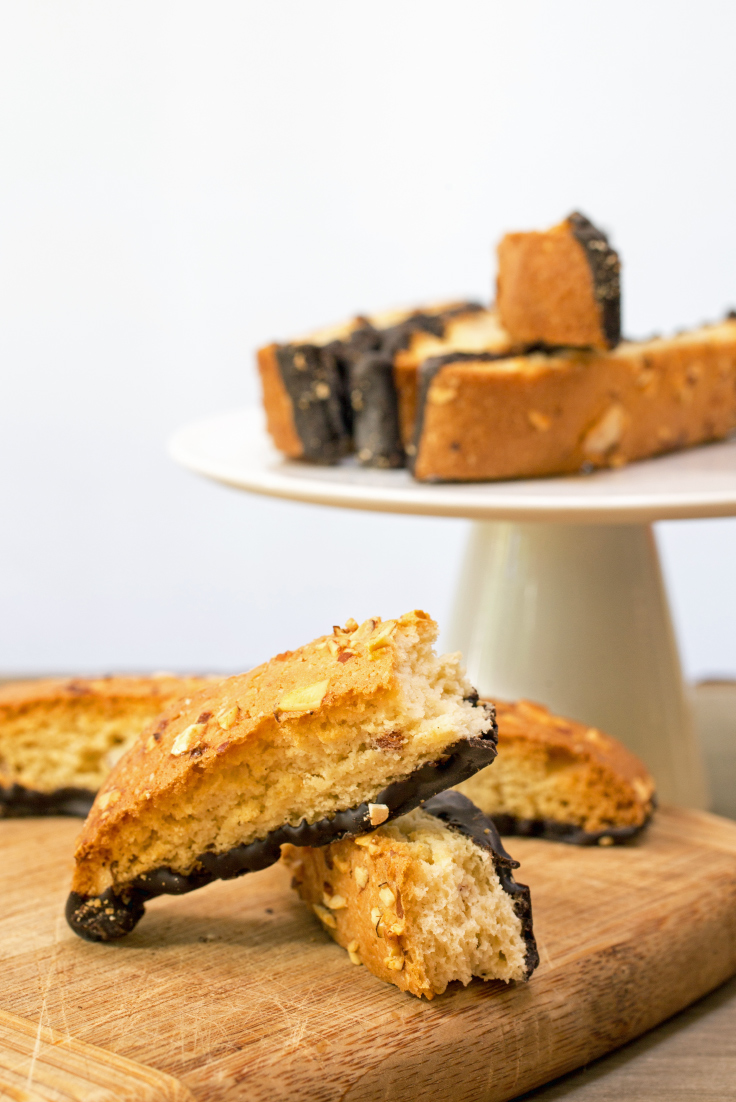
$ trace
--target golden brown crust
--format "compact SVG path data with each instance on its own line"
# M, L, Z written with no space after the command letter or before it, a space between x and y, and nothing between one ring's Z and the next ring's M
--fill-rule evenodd
M335 940L344 948L351 947L351 958L355 964L365 964L377 977L417 996L435 997L420 965L406 954L405 918L401 900L411 873L412 860L408 846L382 836L380 831L355 840L344 840L316 850L284 845L281 855L293 873L293 884ZM371 911L377 911L381 918L374 924L371 919Z
M502 323L514 340L528 344L542 343L552 346L571 346L604 349L610 346L603 329L601 311L594 292L594 281L585 250L572 233L569 218L547 231L511 233L504 236L498 246L497 304Z
M596 728L554 714L542 705L524 700L513 703L494 701L499 732L499 754L492 767L495 772L485 769L457 787L491 817L506 814L523 818L518 809L526 801L522 786L528 782L524 762L530 766L528 777L531 799L537 798L530 790L544 772L554 783L553 799L558 804L553 815L548 804L542 818L555 819L593 833L610 828L640 827L651 817L655 801L655 783L643 762L620 742ZM512 807L508 799L521 801Z
M294 422L292 402L283 383L276 355L278 344L271 344L257 350L257 361L262 387L262 396L267 422L267 428L277 449L291 458L301 458L304 453L304 447L297 433Z
M102 702L131 699L136 700L160 699L163 705L190 693L197 692L212 679L200 677L180 677L166 674L154 676L112 676L92 679L82 678L54 678L14 681L0 686L0 723L3 716L41 704L70 702L76 704L81 700Z
M553 753L557 751L574 756L577 760L593 763L608 771L619 780L631 785L638 781L634 794L643 816L651 810L651 799L654 792L654 781L642 761L618 740L593 727L554 714L543 705L525 700L514 702L495 702L499 734L499 746L513 743L542 744Z
M476 361L448 363L437 372L429 385L415 464L415 476L421 480L481 480L552 475L602 467L614 467L682 447L724 438L736 427L736 322L729 321L668 339L623 344L611 353L562 352L548 355L538 354L491 362Z
M228 768L228 763L242 758L244 746L253 747L253 761L257 762L257 746L285 733L296 743L309 736L311 718L315 712L328 716L333 709L351 706L362 708L367 700L377 700L394 688L398 655L392 634L397 621L368 620L359 628L354 622L295 651L283 653L246 674L235 676L202 690L185 703L176 704L144 732L117 766L101 789L79 839L72 890L82 895L96 894L99 866L108 860L118 833L164 796L185 801L189 785L201 774ZM400 618L401 627L415 629L420 636L434 637L436 626L427 614L417 610Z

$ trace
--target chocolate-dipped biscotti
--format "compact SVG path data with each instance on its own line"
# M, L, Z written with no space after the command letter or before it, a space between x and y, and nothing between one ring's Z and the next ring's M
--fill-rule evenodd
M409 344L415 332L441 336L452 318L481 309L472 303L444 303L411 310L400 310L354 319L284 344L272 344L258 350L257 357L268 429L277 448L290 457L330 465L354 450L361 465L387 468L404 465L404 455L399 436L397 405L392 368L394 355Z
M459 313L448 321L441 336L418 332L413 334L406 347L397 352L393 360L393 375L396 392L402 445L409 456L413 455L418 386L421 365L428 360L452 361L480 353L501 357L524 351L526 347L516 345L501 324L498 313L494 308Z
M497 305L502 324L514 341L530 345L585 347L604 349L613 348L621 338L620 287L620 261L605 235L584 216L576 212L546 232L511 233L504 236L498 246Z
M353 621L298 650L280 655L247 674L222 681L167 714L122 758L100 791L79 840L67 918L75 932L90 940L112 940L130 932L143 914L145 901L158 894L182 894L219 878L231 878L274 864L284 843L319 846L349 834L358 835L413 809L423 800L467 778L495 758L496 734L492 708L479 704L455 654L437 658L432 647L438 627L424 612L411 612L394 621L366 620L360 627Z
M133 743L145 726L176 700L193 695L209 683L206 678L150 677L108 677L96 679L49 679L11 683L0 687L0 817L55 815L86 816L97 792L120 755Z
M620 843L640 832L649 820L655 805L655 785L644 764L618 741L594 728L554 715L541 705L523 701L513 704L495 702L498 727L498 756L491 769L484 769L457 787L493 819L501 834L533 835L581 845Z
M519 866L505 851L493 823L458 792L446 792L425 802L422 807L365 836L336 842L320 849L285 847L284 858L294 874L292 883L335 940L346 949L353 964L363 964L375 975L414 995L432 999L455 980L467 985L474 976L487 980L527 980L538 963L528 888L515 882L512 871Z
M736 320L729 319L666 339L622 343L612 352L561 351L500 358L492 353L427 360L421 367L414 439L414 472L416 479L431 481L464 481L545 476L613 467L680 448L726 437L736 426Z

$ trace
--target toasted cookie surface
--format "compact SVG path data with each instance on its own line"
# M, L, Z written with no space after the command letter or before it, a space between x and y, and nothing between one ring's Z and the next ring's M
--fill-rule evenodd
M639 832L651 817L655 804L655 783L642 762L617 740L593 727L554 715L543 706L522 700L514 704L495 702L499 734L499 753L492 769L484 769L457 787L493 819L502 834L536 835L579 844L607 844L625 840Z
M513 339L525 343L605 349L613 347L620 341L620 261L605 235L582 214L576 212L546 232L507 233L498 245L497 305L502 323Z
M665 339L622 343L611 352L568 350L504 357L488 354L429 359L420 368L414 437L414 474L420 481L477 480L544 476L613 467L695 444L724 438L736 428L736 321L730 319Z
M284 858L293 871L293 884L333 938L348 951L352 964L363 964L378 977L414 995L431 999L455 980L467 985L474 976L507 981L528 979L538 961L532 926L529 889L515 882L511 870L519 865L505 852L492 822L459 793L448 792L427 801L422 807L367 835L334 843L321 849L285 847Z
M438 628L424 612L411 612L397 620L352 622L298 650L280 655L249 673L220 682L171 710L121 760L98 795L80 838L68 915L72 926L83 936L104 939L120 935L141 915L143 901L156 893L188 891L219 876L239 875L278 860L280 844L289 840L320 845L348 833L358 834L403 812L489 763L495 754L495 726L491 709L480 705L455 656L436 657L432 647ZM95 922L101 896L114 912L111 921Z
M86 815L95 795L117 760L150 721L175 700L190 696L209 683L209 679L161 675L149 677L114 676L92 679L50 679L16 682L0 687L0 816L55 815L59 814Z

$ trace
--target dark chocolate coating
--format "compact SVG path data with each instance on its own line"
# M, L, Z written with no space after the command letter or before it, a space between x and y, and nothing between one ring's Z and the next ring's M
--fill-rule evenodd
M512 871L520 866L505 850L494 822L482 812L466 797L458 792L446 791L426 801L422 809L444 822L448 827L463 834L492 855L494 866L503 890L513 898L514 911L521 921L521 933L527 947L526 958L526 978L527 980L540 962L533 930L530 888L515 881Z
M609 245L608 238L583 215L575 211L568 219L573 235L584 251L591 271L594 294L600 310L602 331L609 348L615 347L621 339L620 274L621 266L619 256Z
M478 303L465 302L436 314L429 314L417 311L393 326L382 330L374 330L378 338L377 342L356 356L354 344L350 351L347 372L355 450L358 460L363 466L387 469L404 466L405 455L401 440L399 424L398 399L394 380L393 361L397 352L409 346L412 336L419 331L442 337L450 320L460 314L480 311L484 308Z
M499 833L508 836L538 837L548 840L583 846L598 845L601 838L610 838L616 845L625 842L642 832L651 819L651 813L640 825L620 827L611 826L595 832L588 832L576 825L549 819L523 819L507 814L494 814L492 818Z
M322 846L350 835L359 835L372 831L368 801L355 807L337 812L332 816L311 824L303 820L295 826L287 824L272 831L264 838L220 853L207 852L200 855L192 872L184 874L165 867L150 870L128 883L105 891L100 897L87 897L71 892L66 907L66 917L70 926L80 937L93 941L114 940L131 931L142 916L146 900L162 894L184 894L218 879L230 879L268 867L279 860L281 845L288 842L298 846ZM477 704L491 714L492 727L484 736L472 739L463 739L448 747L441 760L424 764L404 778L388 785L370 802L389 806L388 821L407 813L432 796L463 781L496 758L497 728L494 715L487 705Z
M70 816L86 819L96 794L89 790L73 787L66 787L46 793L29 789L17 784L4 788L0 788L0 818L16 818L50 816Z
M334 349L329 346L321 347L306 343L281 346L275 352L282 380L291 400L295 429L304 449L304 458L316 463L332 464L350 451L351 441L349 426L346 420L343 383Z
M364 466L383 468L396 468L404 466L404 453L400 433L397 396L394 381L393 356L386 352L374 351L363 354L349 367L349 390L353 416L353 431L355 451L359 462Z

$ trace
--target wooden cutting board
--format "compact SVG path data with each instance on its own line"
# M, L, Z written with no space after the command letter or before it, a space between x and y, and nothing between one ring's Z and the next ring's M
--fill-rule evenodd
M279 866L229 883L217 883L188 896L155 900L137 930L121 943L100 946L79 941L66 927L63 913L77 823L69 820L0 821L0 953L0 1099L194 1098L198 1102L289 1099L316 1102L374 1102L430 1098L435 1102L501 1102L587 1062L656 1025L736 972L736 823L698 812L664 808L643 839L625 847L583 849L530 839L510 839L509 849L522 863L519 879L530 884L542 965L527 986L473 981L427 1003L398 992L351 963L289 889L287 871Z

